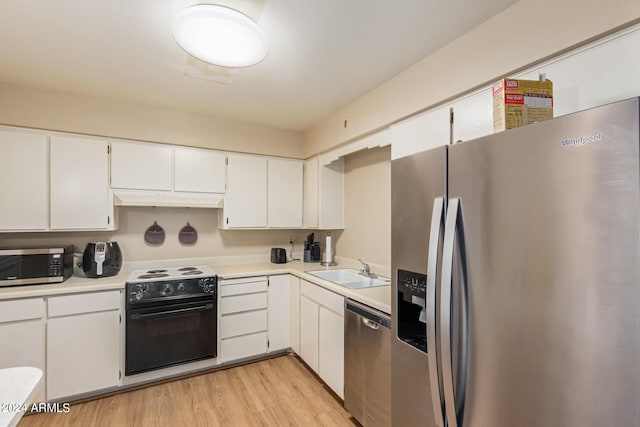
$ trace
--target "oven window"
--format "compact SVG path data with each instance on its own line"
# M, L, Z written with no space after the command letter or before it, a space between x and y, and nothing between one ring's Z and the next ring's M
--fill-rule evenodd
M174 317L163 317L150 320L147 323L147 337L154 338L166 336L170 336L176 334L186 334L197 333L200 328L200 316L197 314L188 314L184 315L177 315Z
M127 311L125 375L128 375L201 359L216 357L217 343L217 329L216 324L217 312L215 299L190 303L168 304L159 307L136 309L131 309Z

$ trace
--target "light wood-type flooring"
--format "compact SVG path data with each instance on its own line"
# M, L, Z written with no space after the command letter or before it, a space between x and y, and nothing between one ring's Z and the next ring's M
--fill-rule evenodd
M343 406L307 368L294 355L286 355L250 364L165 383L81 403L71 404L69 413L42 413L24 416L17 427L54 426L165 426L169 427L188 426L340 426L353 427L357 424Z

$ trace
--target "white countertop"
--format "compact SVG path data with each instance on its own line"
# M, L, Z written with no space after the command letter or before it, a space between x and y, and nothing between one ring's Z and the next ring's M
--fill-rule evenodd
M382 286L369 288L353 289L347 288L317 277L305 272L312 270L351 268L354 266L340 265L332 267L323 267L318 263L306 263L299 261L295 261L284 264L260 263L213 266L221 279L228 279L262 275L292 274L348 298L354 299L364 304L384 312L390 315L391 293L391 286Z
M39 392L42 375L42 370L32 367L15 367L13 368L0 369L0 427L12 427L17 425L24 412L35 399Z
M338 265L334 267L323 267L318 263L305 263L301 261L294 261L283 264L274 264L269 262L237 263L232 264L224 263L217 264L214 259L201 259L193 262L210 265L216 272L221 279L226 279L266 275L291 274L313 283L348 298L353 299L389 314L390 310L391 291L390 286L384 286L360 289L349 289L307 273L305 271L312 270L350 268L357 268L359 262L350 260L340 260ZM135 268L124 268L117 276L94 279L73 276L66 281L58 284L14 286L0 288L0 300L60 295L73 293L99 291L117 289L123 289L130 272ZM163 264L171 264L171 261L163 261ZM140 268L139 264L131 267ZM150 262L149 268L154 267ZM382 271L382 276L386 272Z

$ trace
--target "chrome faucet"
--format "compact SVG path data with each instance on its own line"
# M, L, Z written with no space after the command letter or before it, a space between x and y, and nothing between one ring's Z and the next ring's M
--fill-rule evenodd
M362 265L360 269L360 273L359 274L369 278L375 278L378 276L377 275L371 272L370 266L361 259L357 259L361 262Z

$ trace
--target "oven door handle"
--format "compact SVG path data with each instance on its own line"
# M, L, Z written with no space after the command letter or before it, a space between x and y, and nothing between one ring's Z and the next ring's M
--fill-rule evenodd
M204 311L212 309L214 305L211 303L202 306L180 309L170 310L159 312L150 313L144 314L140 314L136 313L131 315L131 319L135 320L155 318L160 317L177 314L191 313L194 312Z

